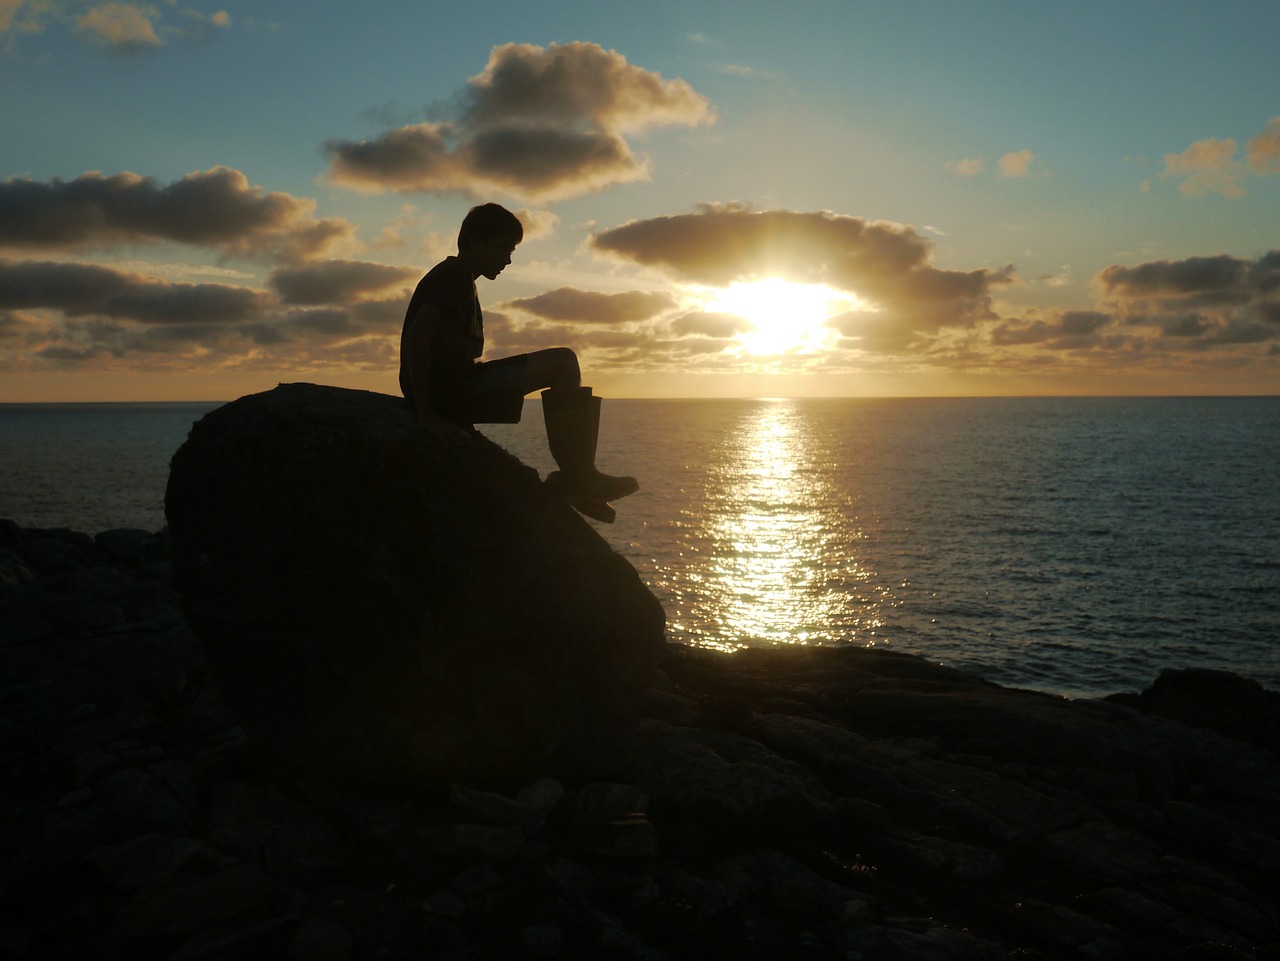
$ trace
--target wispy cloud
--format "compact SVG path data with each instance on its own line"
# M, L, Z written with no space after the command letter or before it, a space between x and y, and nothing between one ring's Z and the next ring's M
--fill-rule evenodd
M970 178L981 174L986 166L982 157L973 157L947 163L947 170L962 178Z

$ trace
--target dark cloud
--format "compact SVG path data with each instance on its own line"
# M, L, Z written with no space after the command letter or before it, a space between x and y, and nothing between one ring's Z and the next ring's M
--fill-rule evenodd
M82 264L38 262L0 263L0 309L42 309L58 311L70 317L89 315L129 320L146 324L235 321L251 318L265 305L262 293L247 288L210 284L175 284L147 279L102 267Z
M1253 265L1238 258L1221 255L1212 257L1195 257L1176 262L1162 261L1145 263L1134 267L1112 265L1099 273L1098 280L1109 295L1131 299L1141 297L1186 298L1208 303L1224 303L1237 302L1246 297Z
M283 303L295 305L347 304L364 299L366 295L377 293L416 279L420 272L412 268L395 267L376 263L332 260L299 267L280 268L271 274L269 282L279 295Z
M91 172L68 182L57 178L47 183L14 177L0 184L0 247L68 251L123 243L144 244L167 241L208 247L232 254L302 260L321 255L336 242L353 236L354 227L337 219L315 220L312 201L252 187L241 172L227 168L214 168L163 186L151 178L129 173L107 176Z
M1108 308L1129 326L1155 326L1167 337L1180 338L1195 346L1216 346L1254 343L1280 338L1280 249L1253 260L1223 255L1151 262L1133 266L1113 265L1100 272L1096 279L1108 300Z
M1105 312L1069 310L1057 314L1051 319L1022 320L1002 322L991 331L991 343L1000 346L1014 346L1036 344L1043 345L1050 349L1082 349L1103 345L1105 329L1114 324L1114 318Z
M663 292L630 291L612 294L579 290L567 286L530 297L514 299L502 305L520 310L548 320L608 324L635 322L647 320L675 306L675 301L671 294Z
M873 302L884 315L880 322L896 324L909 331L934 331L947 326L969 326L995 317L991 308L991 288L1012 282L1012 267L997 271L982 269L965 272L939 269L931 264L932 243L909 226L824 212L756 211L739 204L702 205L692 213L636 221L593 235L591 245L599 252L662 270L683 281L716 286L777 276L798 282L829 285Z
M633 152L625 136L653 125L695 125L714 120L708 102L681 79L670 80L628 63L623 55L588 42L542 46L511 44L493 48L485 71L474 77L456 99L451 120L405 125L364 141L333 140L326 145L332 180L358 189L405 191L459 192L474 195L496 192L544 202L647 178L647 162Z

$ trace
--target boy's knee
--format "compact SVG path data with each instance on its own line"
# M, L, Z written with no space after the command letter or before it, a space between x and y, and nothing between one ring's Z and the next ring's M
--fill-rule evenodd
M548 352L553 369L559 379L572 380L575 386L580 380L580 366L576 354L571 348L560 347L558 348L550 348Z

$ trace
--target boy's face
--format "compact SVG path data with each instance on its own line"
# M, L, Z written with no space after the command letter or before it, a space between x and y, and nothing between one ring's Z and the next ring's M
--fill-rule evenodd
M481 243L476 249L476 258L475 262L480 271L481 275L493 281L511 262L513 253L518 242L509 237L502 237L490 239Z

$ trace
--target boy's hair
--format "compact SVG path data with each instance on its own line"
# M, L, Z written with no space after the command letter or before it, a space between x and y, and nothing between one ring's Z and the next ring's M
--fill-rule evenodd
M488 203L471 208L463 220L459 230L457 243L459 250L496 238L510 238L515 245L523 239L523 228L519 218L497 203Z

